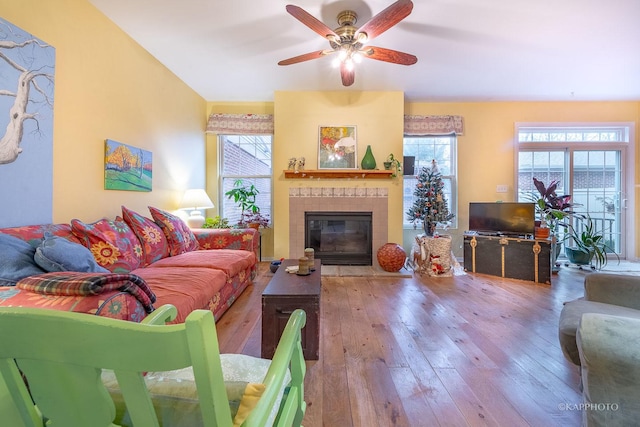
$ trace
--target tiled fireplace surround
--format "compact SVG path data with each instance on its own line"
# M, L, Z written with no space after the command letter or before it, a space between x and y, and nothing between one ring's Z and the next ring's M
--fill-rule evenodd
M373 254L372 259L374 267L379 267L376 256L377 250L388 241L388 188L340 187L297 187L289 189L289 247L290 252L289 257L295 259L303 255L304 251L305 225L305 212L372 212L372 246Z

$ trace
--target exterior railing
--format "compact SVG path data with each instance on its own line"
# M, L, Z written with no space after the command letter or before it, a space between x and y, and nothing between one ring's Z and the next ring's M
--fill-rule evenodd
M618 251L619 235L614 229L616 219L608 217L596 217L590 216L596 232L602 233L605 242L617 251ZM578 234L585 230L587 225L584 220L577 217L572 217L572 225ZM570 240L565 243L571 244Z

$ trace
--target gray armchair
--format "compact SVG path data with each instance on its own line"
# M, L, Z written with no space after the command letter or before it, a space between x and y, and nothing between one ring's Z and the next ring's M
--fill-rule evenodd
M640 276L635 276L616 274L594 273L586 276L584 284L585 292L584 297L566 303L560 315L559 330L559 339L562 350L567 359L577 365L581 364L576 338L576 333L583 314L588 313L598 313L640 319Z
M583 420L585 426L637 426L640 419L640 341L640 319L592 313L584 313L577 334L578 349L580 349L581 369L583 389Z
M583 399L582 403L584 426L628 426L637 425L640 418L640 329L640 276L594 273L587 276L584 283L585 297L565 303L560 317L559 332L560 342L564 355L581 369Z

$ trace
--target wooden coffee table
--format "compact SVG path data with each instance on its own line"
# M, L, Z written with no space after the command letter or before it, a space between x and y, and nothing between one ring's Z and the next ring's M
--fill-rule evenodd
M286 259L282 263L265 289L262 294L262 335L261 354L262 358L271 359L286 324L292 312L299 308L306 312L306 325L302 331L302 346L305 360L317 360L319 356L319 319L321 284L321 262L318 258L314 260L314 270L309 276L302 276L286 272L286 267L298 265L298 260Z

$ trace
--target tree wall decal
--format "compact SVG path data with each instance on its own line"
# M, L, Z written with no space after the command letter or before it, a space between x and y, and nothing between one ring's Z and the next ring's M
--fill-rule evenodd
M38 105L45 104L48 108L53 109L53 85L54 81L53 66L53 57L50 65L41 65L35 58L41 54L40 49L46 50L50 48L52 57L54 49L50 46L35 38L22 40L8 38L15 35L10 26L0 20L2 27L0 45L0 58L4 63L1 68L5 79L5 87L0 88L0 96L14 98L13 103L8 112L9 120L4 132L0 140L0 165L14 162L22 151L21 145L27 120L33 120L36 124L34 132L38 133L40 128L38 121Z
M56 51L54 47L26 31L1 18L0 19L0 201L0 227L10 227L31 224L45 224L52 221L53 213L53 115L55 56Z

